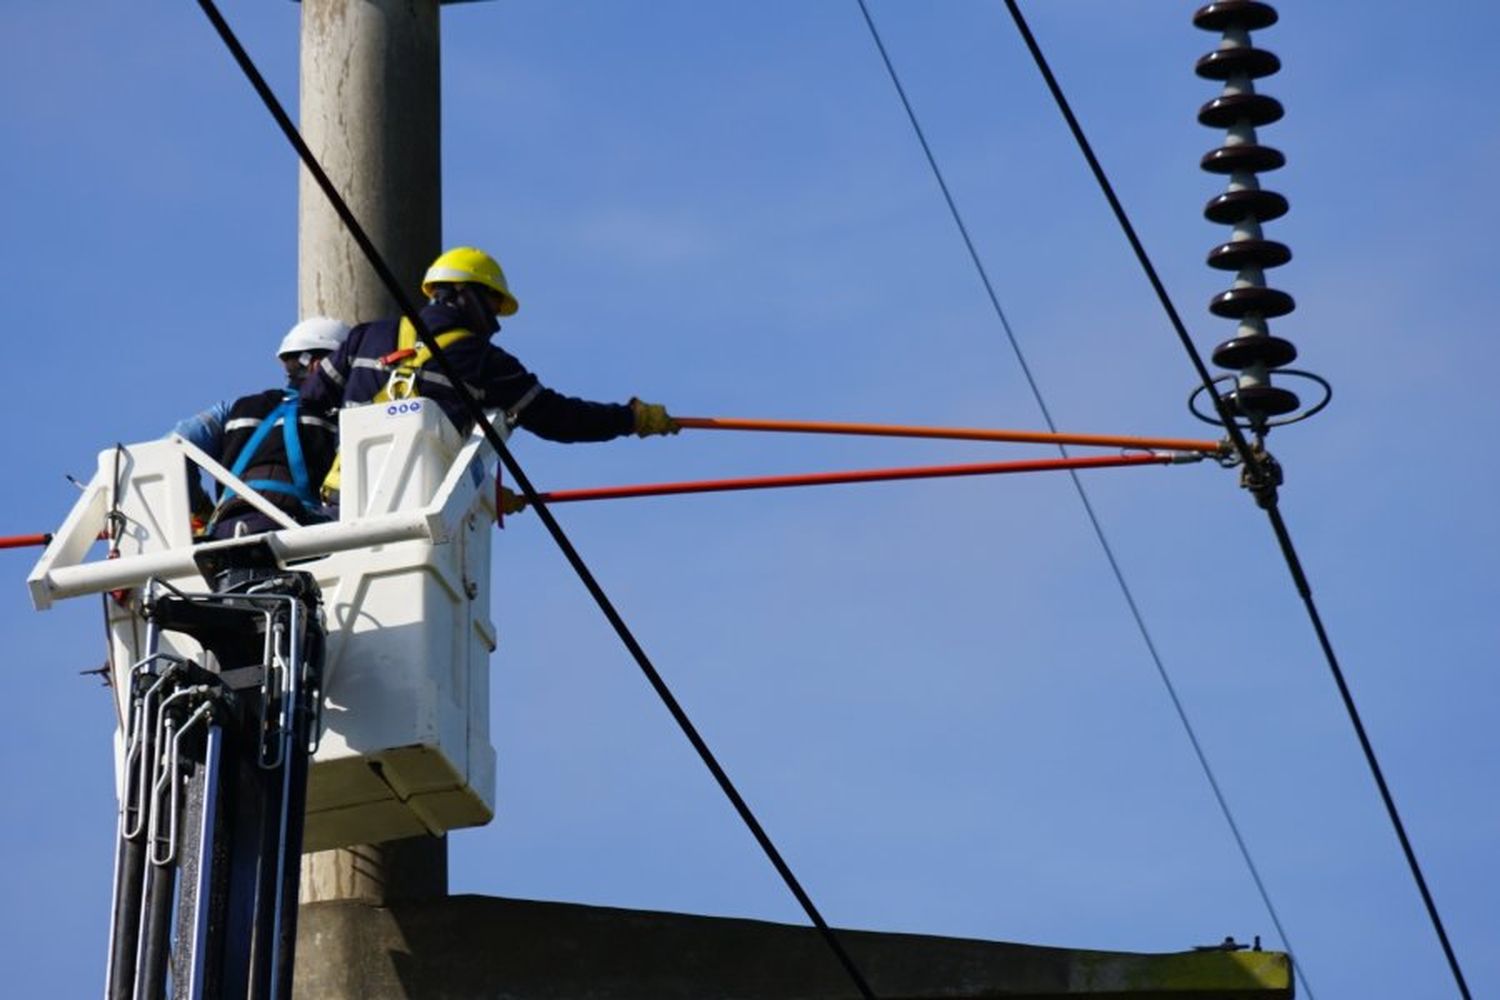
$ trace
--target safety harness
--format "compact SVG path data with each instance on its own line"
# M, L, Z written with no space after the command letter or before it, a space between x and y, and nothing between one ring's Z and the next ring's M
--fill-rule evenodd
M396 349L378 359L379 365L391 371L386 383L371 399L371 403L381 403L408 398L419 395L417 381L424 366L434 357L431 348L425 343L418 343L415 328L409 319L403 317L399 323ZM341 455L336 455L330 468L321 485L321 494L330 504L336 500L341 486ZM473 336L472 332L463 328L455 328L437 335L434 339L439 347L445 349L460 340Z
M377 403L419 395L415 384L423 368L433 357L432 349L425 343L418 344L415 329L410 320L403 317L398 327L397 348L379 359L380 365L391 370L387 383L371 400ZM473 336L471 331L460 327L440 333L434 338L438 347L445 349L457 341Z
M283 400L263 418L238 455L230 471L239 478L250 465L257 450L279 421L281 425L288 469L292 477L292 483L268 479L248 479L245 484L261 492L274 492L295 496L309 512L316 510L320 504L311 486L298 428L299 422L300 394L295 388L283 389ZM233 491L227 488L219 509L233 496Z

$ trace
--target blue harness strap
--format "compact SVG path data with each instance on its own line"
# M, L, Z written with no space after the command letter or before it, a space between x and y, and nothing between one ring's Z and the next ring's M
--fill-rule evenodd
M294 496L309 510L316 509L318 502L312 491L300 439L298 424L300 396L296 389L285 389L282 402L264 417L242 449L230 471L239 478L249 466L256 452L279 420L282 424L284 445L289 469L293 481L289 484L281 481L260 479L246 481L246 485L261 491L277 492ZM233 494L232 490L226 489L223 500L228 500Z
M300 439L299 416L300 395L297 390L287 389L282 406L289 410L283 417L283 441L289 469L291 473L296 495L310 510L318 505L309 483L309 478Z

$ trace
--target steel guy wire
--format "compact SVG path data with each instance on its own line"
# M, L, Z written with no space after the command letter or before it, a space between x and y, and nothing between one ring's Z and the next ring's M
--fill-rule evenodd
M1468 1000L1470 991L1373 748L1312 595L1311 587L1272 491L1265 507L1267 516L1319 644L1403 852L1410 871L1461 996ZM1248 467L1255 470L1259 463L1225 404L1214 391L1211 376L1134 229L1015 0L1003 0L1058 107L1144 271L1187 354L1210 396L1214 397L1220 417Z
M536 491L454 366L421 318L420 313L333 184L212 0L197 1L246 77L382 282L451 383L469 415L473 418L584 585L682 731L860 993L870 1000L876 998L866 979L811 900L600 585Z
M1255 862L1150 631L1113 548L1077 471L1068 471L1086 515L1157 672L1266 909L1293 962L1293 967L1310 999L1313 995ZM1055 433L1057 427L975 245L867 5L865 0L856 1L946 204L1035 401L1049 429ZM1067 456L1067 448L1059 445L1059 452Z

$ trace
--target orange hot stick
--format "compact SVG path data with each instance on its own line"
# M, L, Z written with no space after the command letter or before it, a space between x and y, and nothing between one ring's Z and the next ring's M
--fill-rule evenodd
M0 537L0 549L5 549L47 545L51 542L52 536L49 532L42 534L35 534Z
M1173 439L1115 435L1087 435L1043 432L807 421L690 417L675 417L676 423L685 428L698 429L812 433L1005 442L1114 447L1129 449L1161 449L1210 454L1221 454L1226 448L1225 443L1195 439Z
M1135 454L1131 455L1043 459L961 465L927 466L810 474L648 484L543 492L537 495L544 502L553 503L729 491L979 475L1182 463L1185 456L1166 454ZM1196 455L1186 460L1197 461Z

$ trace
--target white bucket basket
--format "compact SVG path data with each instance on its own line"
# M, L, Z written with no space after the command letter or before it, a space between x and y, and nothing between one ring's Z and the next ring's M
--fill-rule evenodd
M262 536L281 563L314 574L323 592L328 635L321 742L310 768L304 849L310 851L447 831L489 822L494 812L494 753L488 730L489 656L497 644L489 609L490 537L496 512L492 451L477 432L464 442L436 405L426 399L343 409L340 414L343 500L337 523L281 528ZM185 459L190 459L286 524L287 518L190 443L175 437L101 452L97 472L27 580L39 610L64 597L143 587L152 578L190 592L207 590L193 556L231 542L192 544ZM129 690L129 668L144 656L145 628L134 599L107 602L116 696ZM115 506L124 522L119 559L84 561ZM166 632L160 649L192 658L201 652L190 638Z
M329 641L325 667L324 734L309 777L306 851L483 825L494 815L494 753L489 736L489 656L497 644L489 609L490 541L496 514L488 447L461 449L459 435L434 403L417 399L343 410L341 415L342 487L340 519L349 522L428 507L451 475L474 485L473 500L443 545L422 538L336 553L312 566L324 595Z

